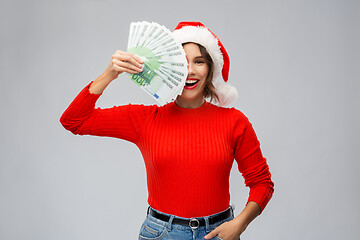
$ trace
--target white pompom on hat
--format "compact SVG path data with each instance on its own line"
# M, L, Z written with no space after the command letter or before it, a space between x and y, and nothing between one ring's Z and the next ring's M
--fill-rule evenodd
M213 83L215 87L219 100L218 104L221 106L225 106L229 104L235 100L238 96L236 88L227 83L229 74L230 60L228 55L224 47L216 35L209 30L206 26L199 22L180 22L175 29L173 33L176 38L182 43L193 42L202 45L206 49L213 61L214 65ZM217 79L220 74L221 74L224 81L218 80Z

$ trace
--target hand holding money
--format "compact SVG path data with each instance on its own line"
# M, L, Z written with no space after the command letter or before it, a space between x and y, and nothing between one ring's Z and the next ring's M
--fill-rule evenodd
M101 94L108 85L114 80L123 72L132 73L138 73L142 71L142 65L143 61L138 57L130 53L117 50L113 55L109 65L105 71L90 85L89 89L90 93L97 94Z
M139 57L135 55L130 53L117 50L112 56L112 58L107 70L114 78L115 79L123 72L132 73L130 74L135 74L142 71L142 66L143 62Z

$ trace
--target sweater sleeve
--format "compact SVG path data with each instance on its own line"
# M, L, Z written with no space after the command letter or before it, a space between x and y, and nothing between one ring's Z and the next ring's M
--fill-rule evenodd
M64 128L70 131L74 134L83 135L90 135L112 137L123 139L134 143L138 140L142 127L147 121L147 117L149 117L156 111L156 106L132 105L132 104L103 109L94 107L97 100L102 94L94 94L89 92L89 87L92 82L90 82L76 97L62 115L60 121Z
M235 134L236 139L235 142L235 159L237 162L239 170L244 178L246 186L250 188L248 202L253 201L257 203L261 207L261 213L271 198L274 190L274 184L271 179L271 174L266 160L263 156L260 147L260 143L258 140L252 125L245 116L241 112L241 116L236 125Z

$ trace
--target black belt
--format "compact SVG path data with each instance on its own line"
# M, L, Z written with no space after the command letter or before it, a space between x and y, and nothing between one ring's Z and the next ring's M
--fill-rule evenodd
M193 229L195 229L201 226L205 226L206 225L205 220L204 218L199 218L183 219L175 217L174 218L171 224L176 224L180 225L189 226ZM209 218L209 224L213 224L223 220L231 216L231 208L230 208L225 211L220 213L220 214L210 217ZM149 208L149 214L154 217L160 220L168 222L170 218L170 216L163 214L153 210L150 206Z

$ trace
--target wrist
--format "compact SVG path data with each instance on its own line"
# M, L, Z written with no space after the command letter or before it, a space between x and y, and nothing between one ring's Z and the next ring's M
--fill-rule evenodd
M234 223L234 225L236 225L239 230L239 231L243 232L252 221L258 216L260 209L257 203L253 202L249 202L240 214L233 219Z
M109 83L117 78L119 74L113 71L108 67L101 75L100 78L104 81L108 82Z
M102 94L104 90L115 78L106 70L90 85L89 89L90 93L97 94Z
M249 223L245 218L240 215L238 216L232 220L237 227L237 229L241 232L245 231L245 230L249 224Z

